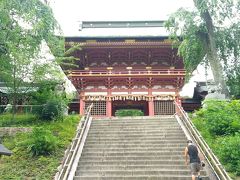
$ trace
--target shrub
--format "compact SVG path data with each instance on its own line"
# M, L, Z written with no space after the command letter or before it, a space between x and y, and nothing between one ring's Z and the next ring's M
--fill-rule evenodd
M39 84L39 88L37 92L33 92L31 96L32 97L30 100L30 104L37 105L39 106L33 106L33 113L39 116L40 119L47 120L52 120L57 118L62 120L63 116L65 110L66 113L67 104L69 103L70 99L68 99L66 93L57 90L57 85L58 87L61 83L62 82L52 81L44 81Z
M65 105L62 101L55 99L54 100L50 100L46 103L47 104L43 106L40 118L44 120L52 120L56 118L62 119L61 118L63 117Z
M127 116L143 116L144 114L141 110L135 109L119 109L121 110L117 110L115 114L117 116L122 116L120 117Z
M206 102L206 106L200 110L196 112L196 116L193 118L193 122L206 140L210 146L214 151L228 171L237 174L235 175L240 175L240 133L239 135L240 129L240 101L234 100L229 102L227 101L220 101L212 100Z
M203 119L198 117L194 117L193 120L192 120L197 129L201 132L201 134L208 142L208 144L210 140L211 142L212 136L209 131L206 127L208 126L206 121Z
M197 117L197 118L201 118L205 122L206 126L205 126L208 130L213 136L220 135L220 136L225 135L229 135L234 134L240 130L240 119L239 121L240 113L240 101L233 101L229 102L223 101L207 101L206 104L206 108L204 108L200 110L196 113Z
M222 161L224 163L227 170L233 172L237 175L240 175L240 134L236 134L235 136L229 136L221 138L218 139L218 146L216 149L217 153Z
M80 116L78 115L71 115L64 117L65 118L61 121L56 121L50 125L46 125L46 129L47 127L51 132L59 138L57 139L61 139L61 140L58 145L62 147L66 147L64 146L73 140L72 139L76 131L76 124L80 122Z
M57 146L57 139L56 137L52 135L51 131L43 127L37 127L33 129L33 130L29 135L28 139L20 145L27 148L28 152L32 154L33 156L44 155L48 155L52 153L56 150Z

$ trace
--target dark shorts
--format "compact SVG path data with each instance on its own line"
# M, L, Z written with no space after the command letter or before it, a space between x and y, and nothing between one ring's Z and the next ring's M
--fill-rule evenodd
M194 163L190 163L190 166L192 175L198 175L198 171L199 172L201 167L200 163L196 163L198 162Z

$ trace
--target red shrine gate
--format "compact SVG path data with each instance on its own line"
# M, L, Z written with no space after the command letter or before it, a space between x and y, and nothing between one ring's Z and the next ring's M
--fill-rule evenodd
M177 48L173 48L171 41L161 38L147 39L135 38L134 40L116 38L87 40L79 38L66 38L66 48L70 47L74 44L80 44L81 50L76 51L73 55L79 59L77 62L78 68L71 71L68 76L78 91L80 96L80 114L84 114L84 110L90 103L94 102L94 107L92 111L92 115L99 116L114 116L117 109L126 109L130 108L143 110L144 114L149 116L167 114L173 114L175 111L174 100L179 101L179 92L184 83L185 72L183 66L183 61L177 54Z

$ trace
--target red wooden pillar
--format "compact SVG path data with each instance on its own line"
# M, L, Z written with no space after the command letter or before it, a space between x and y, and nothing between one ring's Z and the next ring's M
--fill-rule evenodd
M85 101L83 101L83 95L84 95L82 91L80 94L80 106L79 113L80 115L84 115L84 111Z
M112 115L112 101L111 100L107 100L106 103L106 113L107 117L111 117Z
M149 100L148 103L149 116L154 116L154 105L153 100Z
M179 92L179 89L177 87L175 94L176 94L176 98L175 102L179 105L181 106L181 100Z
M180 96L178 88L176 92L176 97L175 101L176 105L175 106L177 115L178 114L180 114L180 111L178 107L177 106L177 105L181 107L182 106L182 102Z
M153 98L151 98L152 94L152 90L150 87L148 90L148 94L150 98L148 102L148 104L149 116L154 116L154 105Z
M107 92L108 100L107 98L106 105L106 115L107 117L111 117L112 115L112 102L110 97L111 95L111 89L108 89Z

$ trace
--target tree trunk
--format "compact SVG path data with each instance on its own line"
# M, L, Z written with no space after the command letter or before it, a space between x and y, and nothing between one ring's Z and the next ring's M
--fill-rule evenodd
M229 91L227 87L226 82L224 78L224 74L223 70L219 57L217 53L215 38L214 30L214 26L209 12L205 3L203 6L204 1L200 0L194 0L194 4L201 14L202 19L203 19L206 24L207 32L207 41L208 39L207 46L207 57L209 61L213 74L216 85L221 85L221 93L225 94L227 98L228 96L229 98Z
M16 94L14 91L13 96L13 102L12 100L13 104L12 115L12 121L16 120L15 119L15 117L17 109L16 103L17 105L16 100Z
M12 97L13 106L12 113L12 120L14 121L15 120L16 110L17 99L16 92L17 91L16 86L16 67L14 62L13 73L13 78L14 76L13 83L13 88L12 86L13 91L12 94L13 92Z

